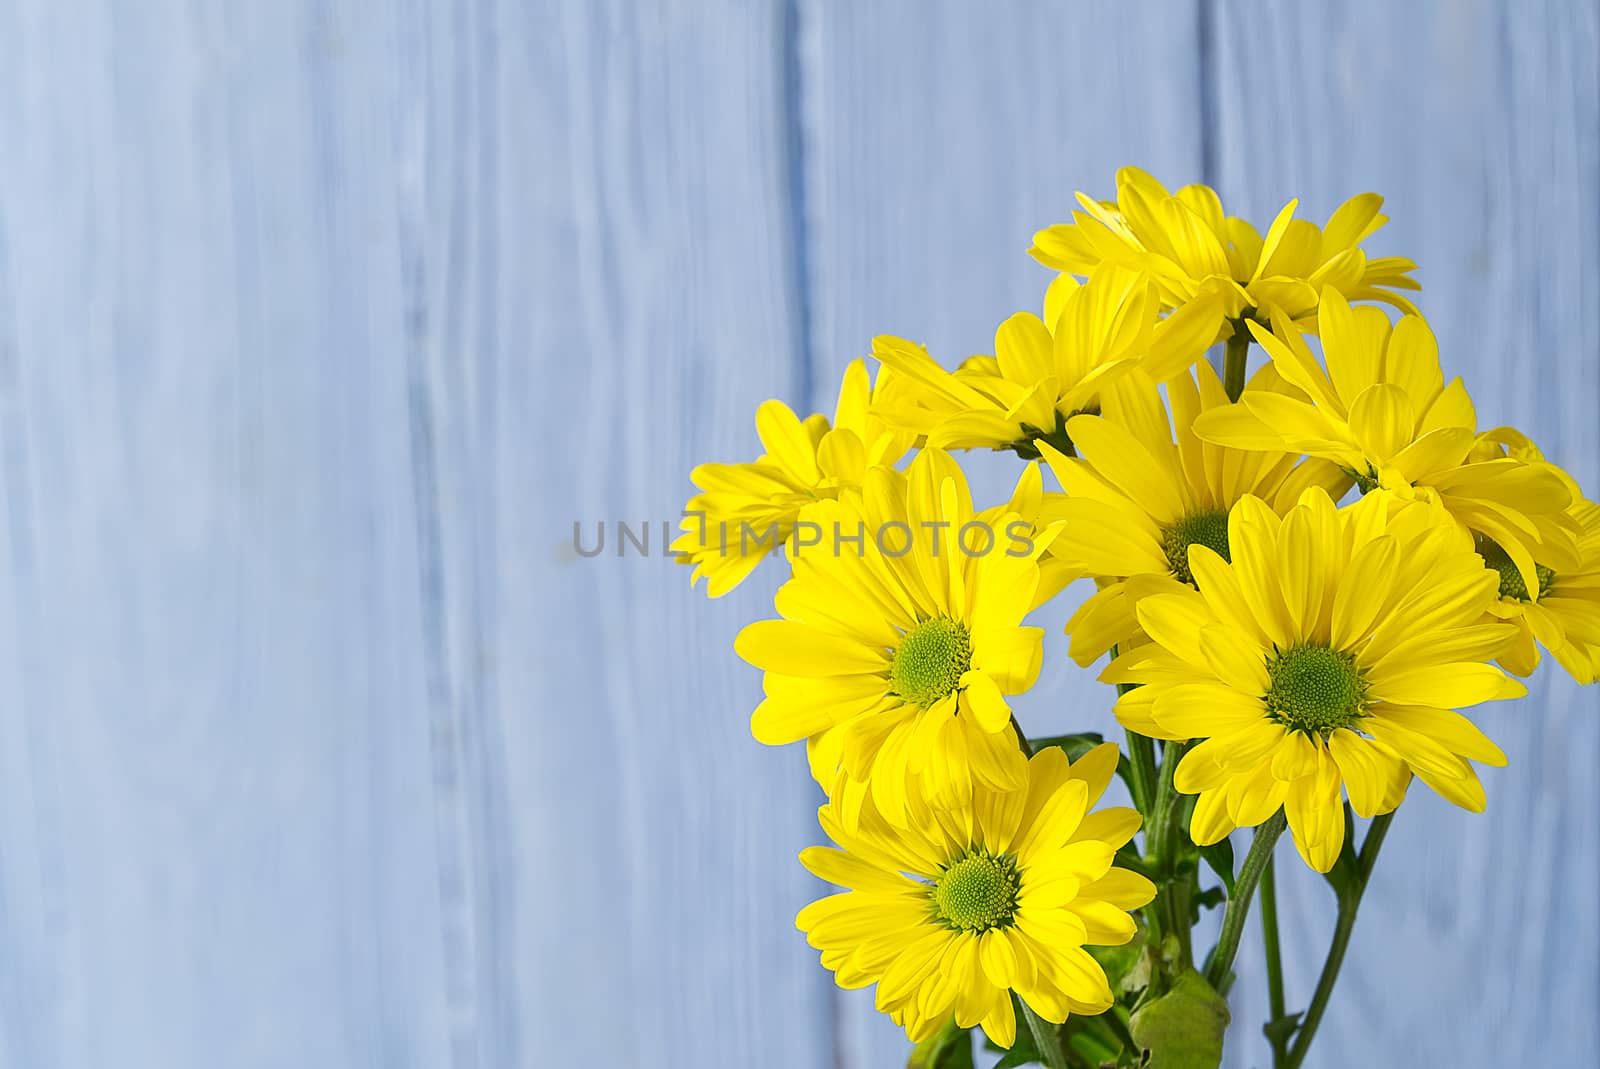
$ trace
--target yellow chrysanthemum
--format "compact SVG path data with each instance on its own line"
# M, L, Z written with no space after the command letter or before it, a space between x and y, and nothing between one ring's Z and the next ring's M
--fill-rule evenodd
M1478 548L1486 563L1500 575L1499 599L1489 607L1491 615L1518 625L1519 637L1499 662L1518 676L1530 676L1540 661L1539 646L1543 646L1579 684L1600 682L1600 505L1582 500L1570 510L1570 517L1582 528L1577 545L1577 566L1569 571L1559 571L1537 564L1537 585L1530 587L1502 548L1491 541L1480 540Z
M1076 413L1098 411L1100 391L1128 370L1139 366L1158 382L1181 372L1194 363L1214 339L1215 330L1188 314L1159 319L1159 298L1147 279L1135 272L1108 267L1080 286L1067 275L1051 286L1046 298L1044 319L1026 312L1013 315L996 330L995 356L974 356L953 373L939 366L921 346L895 338L877 338L873 354L898 376L894 386L874 398L874 408L888 423L926 437L928 445L947 449L1010 448L1029 460L1038 456L1037 441L1046 440L1065 452L1070 450L1064 423Z
M1084 276L1105 264L1118 264L1147 273L1160 288L1163 304L1177 309L1197 305L1207 308L1213 333L1233 331L1228 323L1250 315L1266 323L1273 315L1297 319L1314 318L1320 292L1330 287L1351 300L1382 300L1408 313L1416 312L1410 302L1395 291L1421 288L1408 274L1416 264L1402 258L1367 258L1360 244L1388 221L1379 211L1384 200L1373 192L1353 197L1336 210L1323 228L1292 217L1298 201L1290 201L1278 214L1264 239L1246 220L1225 215L1218 193L1205 185L1190 185L1172 194L1146 172L1128 166L1117 173L1117 200L1105 204L1078 192L1083 211L1074 213L1074 223L1054 225L1036 233L1031 254L1043 264L1068 274Z
M1577 529L1576 565L1560 572L1536 562L1537 585L1529 586L1503 549L1491 540L1480 536L1478 549L1487 564L1501 575L1500 600L1491 607L1491 614L1519 626L1519 637L1499 662L1518 676L1529 677L1540 662L1539 646L1543 645L1575 680L1584 685L1600 682L1600 506L1586 500L1574 478L1553 463L1548 468L1566 483L1574 503L1567 515ZM1535 441L1515 428L1504 426L1480 433L1470 456L1477 462L1510 457L1532 463L1548 463Z
M1013 790L1026 775L1006 699L1033 686L1042 662L1042 629L1021 624L1043 595L1037 557L1046 544L1024 512L1036 508L1040 482L1036 466L1024 477L1015 508L975 515L962 471L943 450L925 450L904 474L882 467L869 472L862 494L810 505L800 519L822 535L821 545L791 555L795 573L774 598L781 619L757 622L742 630L734 647L743 658L764 671L765 698L751 717L756 740L775 746L809 738L814 773L827 784L842 767L849 777L850 806L860 806L869 790L880 812L898 826L907 820L906 781L915 776L929 801L949 807L965 805L975 785Z
M797 923L841 987L851 989L877 984L876 1005L918 1042L932 1035L953 1015L959 1028L980 1024L994 1042L1009 1049L1017 1033L1010 993L1014 992L1043 1019L1060 1024L1072 1013L1095 1015L1111 1007L1114 997L1101 967L1083 946L1126 944L1137 931L1129 912L1151 901L1156 888L1141 875L1112 866L1115 853L1140 827L1140 815L1127 807L1089 811L1105 790L1118 761L1116 746L1105 743L1071 764L1058 748L1045 749L1026 765L1026 788L1002 793L979 787L959 812L936 812L912 797L917 816L906 829L894 826L869 809L855 830L848 829L832 804L818 810L823 829L842 849L811 847L799 856L810 872L848 890L813 903L799 913Z
M1140 640L1135 608L1140 598L1191 582L1186 551L1191 543L1207 545L1228 560L1228 514L1245 494L1264 499L1280 513L1293 505L1308 486L1335 488L1346 480L1335 464L1318 460L1305 461L1297 454L1237 450L1204 442L1193 433L1193 423L1202 413L1231 404L1212 366L1203 363L1167 382L1171 420L1155 383L1138 369L1124 376L1105 392L1102 416L1075 416L1066 427L1078 450L1078 458L1067 457L1041 442L1045 457L1067 494L1050 497L1046 515L1066 522L1050 553L1098 579L1101 588L1073 615L1066 628L1072 636L1071 656L1084 667L1116 645L1123 649ZM1283 388L1268 366L1257 374L1245 391L1246 395Z
M755 424L766 453L750 464L700 464L690 476L703 492L690 500L671 548L680 563L693 564L692 584L705 576L708 596L719 597L743 582L760 562L790 539L800 510L815 500L836 498L841 491L859 487L871 466L895 464L912 444L912 436L889 428L870 412L873 389L864 359L850 363L842 380L833 423L819 413L801 421L789 407L774 399L759 406ZM878 390L886 387L886 376L880 372Z
M1260 824L1283 806L1298 849L1311 868L1328 872L1345 840L1341 785L1361 817L1392 811L1402 800L1412 772L1453 803L1480 812L1486 801L1471 760L1503 766L1504 754L1454 708L1526 694L1524 687L1487 662L1502 654L1516 631L1484 617L1497 595L1497 578L1474 552L1472 539L1435 504L1405 501L1379 491L1340 511L1323 490L1313 488L1282 519L1260 499L1244 497L1229 516L1231 564L1203 544L1189 547L1189 567L1198 587L1146 598L1137 611L1151 643L1111 662L1100 678L1111 682L1144 684L1120 697L1115 712L1126 727L1157 738L1204 740L1186 752L1174 773L1177 790L1197 795L1190 835L1201 846L1219 841L1237 827Z
M1475 410L1460 378L1444 383L1434 336L1421 316L1404 316L1393 326L1379 308L1351 308L1336 290L1324 290L1320 314L1324 371L1297 330L1280 319L1271 333L1254 323L1249 325L1283 379L1303 393L1301 398L1257 393L1234 405L1209 411L1195 421L1195 434L1208 441L1241 449L1301 452L1338 463L1364 491L1379 487L1407 496L1437 498L1464 527L1502 546L1531 586L1536 584L1536 562L1569 570L1577 565L1573 523L1565 514L1573 500L1566 478L1550 464L1507 457L1473 461L1470 456L1477 439Z

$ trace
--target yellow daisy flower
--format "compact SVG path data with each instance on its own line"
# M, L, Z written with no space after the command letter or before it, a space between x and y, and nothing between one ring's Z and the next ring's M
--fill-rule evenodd
M1544 645L1575 680L1584 685L1600 682L1600 507L1585 499L1576 481L1557 465L1549 464L1534 441L1514 427L1502 426L1480 434L1469 457L1476 462L1510 457L1532 463L1542 463L1565 482L1575 504L1566 513L1577 529L1576 566L1560 572L1536 562L1537 585L1530 587L1504 549L1487 537L1479 537L1478 548L1487 565L1501 575L1500 600L1490 607L1491 614L1518 626L1520 636L1499 662L1516 675L1528 677L1540 662L1539 646Z
M809 738L813 770L829 784L839 767L849 775L852 806L861 805L868 790L884 816L899 827L908 819L906 780L915 777L929 801L949 807L966 804L975 786L1014 790L1026 776L1006 698L1029 689L1042 663L1042 629L1021 625L1041 593L1038 555L1046 543L1020 511L975 514L965 477L947 452L926 449L904 474L883 467L870 471L862 494L810 505L801 517L821 543L791 554L795 572L774 598L781 619L756 622L743 630L734 644L740 656L764 671L765 698L752 715L751 731L762 744L779 745Z
M772 399L757 408L756 427L766 453L750 464L700 464L690 478L703 492L690 500L671 548L679 562L694 565L691 585L706 577L708 597L720 597L740 584L760 562L789 540L800 510L815 500L837 497L841 491L859 487L871 466L896 464L913 442L910 435L892 430L870 413L872 386L864 359L849 364L842 381L832 424L820 413L801 421L787 405ZM887 386L885 373L879 373L878 390Z
M848 829L831 804L818 810L823 828L840 848L810 847L799 858L818 877L849 890L812 903L798 914L797 923L842 988L855 989L877 983L876 1006L905 1028L913 1043L930 1037L953 1015L959 1028L979 1024L994 1042L1009 1049L1017 1031L1010 994L1014 991L1041 1018L1059 1024L1071 1014L1103 1013L1114 1001L1106 976L1084 945L1125 945L1137 932L1129 911L1149 903L1156 889L1145 877L1113 866L1115 853L1141 825L1138 813L1126 807L1089 811L1105 790L1118 761L1116 746L1105 743L1071 764L1056 747L1041 751L1026 765L1026 789L1006 792L977 788L960 812L934 812L912 797L917 819L901 829L869 809L855 830Z
M1313 488L1282 519L1263 501L1247 496L1235 505L1228 524L1232 564L1202 544L1189 547L1189 567L1198 587L1143 599L1137 613L1151 643L1111 662L1100 678L1110 682L1144 684L1118 699L1117 717L1132 730L1163 739L1202 740L1183 755L1173 782L1182 793L1197 794L1190 835L1200 846L1218 842L1237 827L1259 825L1283 806L1298 850L1311 868L1328 872L1345 841L1341 786L1363 818L1394 810L1403 798L1412 771L1449 801L1476 812L1485 808L1484 791L1469 760L1503 766L1504 754L1454 708L1523 695L1527 690L1491 663L1514 637L1514 628L1484 619L1497 594L1497 577L1475 553L1470 536L1435 504L1405 501L1377 492L1342 510L1320 488Z
M1463 526L1503 547L1531 587L1537 584L1535 562L1566 569L1576 568L1575 525L1565 514L1573 499L1566 479L1553 465L1506 457L1475 461L1470 458L1477 439L1474 407L1460 378L1444 383L1434 336L1421 316L1404 316L1393 326L1380 309L1351 307L1336 290L1324 290L1320 314L1324 371L1297 330L1280 319L1271 333L1254 323L1249 326L1283 379L1303 393L1299 398L1256 393L1237 404L1208 411L1195 421L1194 431L1203 440L1240 449L1301 452L1338 463L1364 491L1379 487L1408 496L1438 499Z
M1155 382L1138 369L1122 377L1105 392L1102 416L1079 415L1066 426L1078 450L1078 459L1065 456L1045 442L1040 447L1067 495L1051 497L1046 515L1065 523L1050 552L1098 579L1101 587L1074 615L1067 625L1073 659L1085 667L1115 645L1124 650L1141 640L1135 609L1140 598L1192 582L1187 563L1188 545L1203 543L1228 560L1228 515L1234 504L1247 494L1264 499L1281 514L1311 485L1332 489L1348 482L1335 464L1290 453L1238 450L1201 441L1192 430L1200 414L1231 404L1215 370L1205 362L1166 383L1171 419ZM1245 394L1284 389L1268 365L1254 377Z
M899 376L894 388L875 397L875 409L888 423L926 437L928 445L947 449L1010 448L1026 459L1038 458L1037 441L1048 441L1061 451L1071 452L1064 424L1074 414L1099 411L1099 392L1128 370L1139 366L1158 382L1181 372L1198 360L1215 338L1215 329L1192 314L1159 318L1159 300L1151 283L1139 273L1114 267L1098 272L1082 285L1065 275L1047 293L1044 318L1020 312L1007 319L996 331L995 354L972 357L953 373L936 364L922 347L897 338L877 338L873 354Z
M1489 539L1480 539L1478 549L1487 565L1500 575L1499 599L1488 608L1491 615L1518 625L1518 638L1499 662L1514 674L1527 677L1537 668L1540 659L1539 646L1543 646L1576 681L1585 685L1600 681L1600 506L1582 499L1569 513L1582 530L1577 543L1577 568L1561 572L1537 564L1537 586L1530 587L1504 550Z
M1290 201L1278 214L1264 238L1246 220L1225 215L1218 193L1204 185L1189 185L1172 194L1142 169L1127 167L1117 173L1117 200L1104 204L1080 192L1073 223L1053 225L1036 233L1030 253L1044 265L1071 275L1086 275L1105 264L1119 264L1147 273L1160 288L1163 305L1177 309L1196 304L1208 307L1213 330L1231 331L1225 323L1246 317L1304 319L1314 317L1320 292L1330 287L1350 300L1382 300L1410 314L1416 309L1397 291L1421 288L1409 275L1416 264L1402 258L1367 258L1360 244L1388 221L1380 212L1383 199L1372 192L1353 197L1338 208L1323 227L1292 217L1298 201Z

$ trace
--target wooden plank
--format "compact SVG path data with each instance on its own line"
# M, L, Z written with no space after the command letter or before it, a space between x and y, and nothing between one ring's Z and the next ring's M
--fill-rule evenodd
M4 758L0 1055L7 1064L325 1065L692 1064L826 1061L830 1004L791 918L816 885L795 863L816 799L797 754L762 753L744 726L760 684L731 654L732 633L763 610L771 583L710 607L658 553L650 561L581 561L567 547L571 521L674 518L698 459L754 455L753 407L796 375L779 11L679 5L635 18L629 7L402 9L392 22L354 8L274 7L223 16L158 5L127 22L110 5L30 5L4 11L6 175L0 207L0 409L5 481Z
M867 352L872 335L889 332L922 341L946 364L991 349L995 327L1015 310L1037 310L1052 274L1025 255L1035 229L1069 218L1076 188L1109 195L1116 167L1135 162L1179 185L1201 178L1199 29L1193 9L1166 6L936 3L835 4L808 0L800 5L805 167L803 196L809 242L808 286L813 396L830 398L846 360ZM1047 630L1046 665L1039 684L1016 706L1024 726L1035 731L1100 730L1120 737L1109 711L1112 692L1069 662L1062 630L1073 597L1038 614ZM875 1069L904 1062L905 1034L873 1009L871 992L839 992L842 1064ZM1011 455L969 454L964 462L990 499L1010 488L1019 466Z
M352 8L286 4L209 11L186 4L24 3L0 10L0 146L0 449L4 507L0 818L0 1062L9 1065L448 1065L427 727L415 652L421 640L405 385L391 359L401 346L394 188L388 176L393 62L385 25Z
M1534 5L1481 0L1471 3L1219 4L1214 24L1218 179L1228 209L1265 221L1290 196L1300 196L1304 215L1320 220L1347 195L1370 189L1384 193L1392 222L1371 243L1381 253L1410 256L1420 263L1421 305L1436 329L1447 371L1465 376L1484 427L1510 422L1529 430L1594 493L1600 490L1600 437L1593 410L1600 393L1600 98L1594 57L1600 53L1600 13L1594 3ZM1397 818L1327 1019L1308 1065L1481 1065L1594 1060L1600 936L1591 895L1600 871L1600 837L1591 818L1600 808L1600 700L1547 664L1526 701L1486 708L1475 717L1511 756L1510 768L1486 771L1489 812L1477 818L1441 802L1418 784ZM1283 892L1291 1010L1308 1000L1330 926L1331 901L1319 880L1298 871ZM1255 1029L1265 1011L1256 949L1247 945L1230 1065L1261 1064L1264 1048Z
M746 622L769 614L776 569L712 604L661 553L660 520L677 521L694 463L755 457L755 405L773 395L799 404L794 230L788 200L784 18L778 5L578 3L488 6L461 26L439 14L415 30L429 57L414 116L417 240L427 325L417 341L417 402L430 419L445 694L470 755L465 766L485 899L477 928L485 989L483 1064L824 1065L832 1059L829 987L793 926L794 913L821 889L794 858L816 836L812 810L819 800L799 750L766 751L749 737L748 715L759 699L759 674L734 656L731 639ZM570 546L573 521L653 523L651 557L617 559L615 527L603 557L583 560Z

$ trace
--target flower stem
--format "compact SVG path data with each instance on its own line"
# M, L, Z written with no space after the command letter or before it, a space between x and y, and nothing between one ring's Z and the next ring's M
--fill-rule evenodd
M1246 378L1247 353L1252 339L1242 319L1234 323L1234 334L1226 341L1224 372L1224 386L1230 401L1237 402L1242 393Z
M1339 896L1338 914L1332 942L1310 1005L1299 1029L1283 1069L1298 1069L1307 1053L1327 1006L1351 937L1360 903L1393 816L1391 812L1374 818L1361 847L1356 878L1348 890Z
M1270 858L1262 874L1259 891L1269 997L1269 1024L1268 1037L1271 1045L1274 1069L1280 1068L1287 1054L1287 1036L1279 1023L1285 1018L1285 1001L1275 887L1275 866Z
M1131 790L1135 808L1142 813L1147 813L1152 802L1157 776L1154 745L1151 739L1130 729L1125 732L1133 781Z
M1034 756L1034 750L1013 713L1010 723L1015 733L1019 747L1024 755L1030 759Z
M1170 740L1164 748L1155 790L1150 806L1147 836L1147 853L1158 874L1158 896L1151 908L1158 918L1158 934L1162 939L1169 935L1176 937L1180 952L1179 970L1190 965L1192 956L1189 879L1178 879L1177 866L1180 851L1177 836L1185 834L1181 817L1182 797L1174 787L1173 776L1187 744Z
M1020 1007L1035 1044L1046 1066L1050 1069L1069 1069L1069 1064L1061 1047L1056 1026L1038 1016L1024 1000L1018 998L1017 1003Z
M1250 848L1235 882L1233 893L1229 895L1220 935L1207 969L1207 979L1213 988L1222 990L1234 961L1256 886L1286 825L1286 816L1280 808L1271 818L1258 827Z

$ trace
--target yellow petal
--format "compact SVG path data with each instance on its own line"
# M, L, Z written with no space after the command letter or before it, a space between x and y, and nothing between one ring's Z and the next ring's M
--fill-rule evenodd
M1236 827L1228 816L1224 789L1203 791L1197 798L1191 821L1191 838L1198 846L1207 846L1219 842L1230 834Z
M1119 762L1120 754L1116 743L1106 742L1092 748L1070 765L1068 777L1084 782L1087 789L1086 805L1092 806L1096 804L1111 782Z
M1401 387L1387 383L1377 383L1366 388L1355 399L1350 414L1351 429L1367 457L1377 466L1385 466L1413 440L1417 414L1410 398Z
M1017 956L1010 938L1004 930L992 929L981 936L979 944L979 956L984 973L996 987L1009 988L1015 984L1018 970Z
M1083 886L1079 894L1085 898L1099 900L1124 910L1139 909L1155 898L1156 888L1152 882L1140 874L1122 868L1112 868L1105 876Z
M810 485L819 479L814 445L810 436L793 411L781 402L770 400L758 407L756 419L757 432L770 457L802 481Z
M1504 752L1467 718L1451 710L1418 706L1408 707L1385 705L1381 711L1382 718L1433 739L1451 751L1463 757L1498 767L1504 766L1509 762Z
M1016 1026L1015 1015L1008 992L1002 992L979 1023L987 1037L1003 1050L1008 1050L1014 1045L1016 1036Z
M995 339L996 353L1002 372L1008 379L1021 384L1031 384L1052 374L1052 337L1045 325L1038 317L1028 313L1017 313L1005 320L997 330Z
M1528 689L1495 666L1481 663L1457 663L1430 666L1399 671L1372 671L1369 679L1372 697L1392 704L1456 708L1475 705L1485 701L1518 698L1526 695Z
M1010 722L1011 711L994 680L988 674L975 670L970 670L962 676L960 681L965 707L972 715L980 728L987 732L998 732Z
M1340 795L1338 767L1324 750L1319 756L1318 773L1303 778L1290 785L1285 801L1285 811L1297 849L1307 864L1316 871L1326 873L1331 869L1343 846L1344 832L1344 812Z
M887 654L846 638L788 620L767 620L749 624L735 639L735 651L748 662L767 671L805 678L817 678L843 674L883 673L889 667Z

